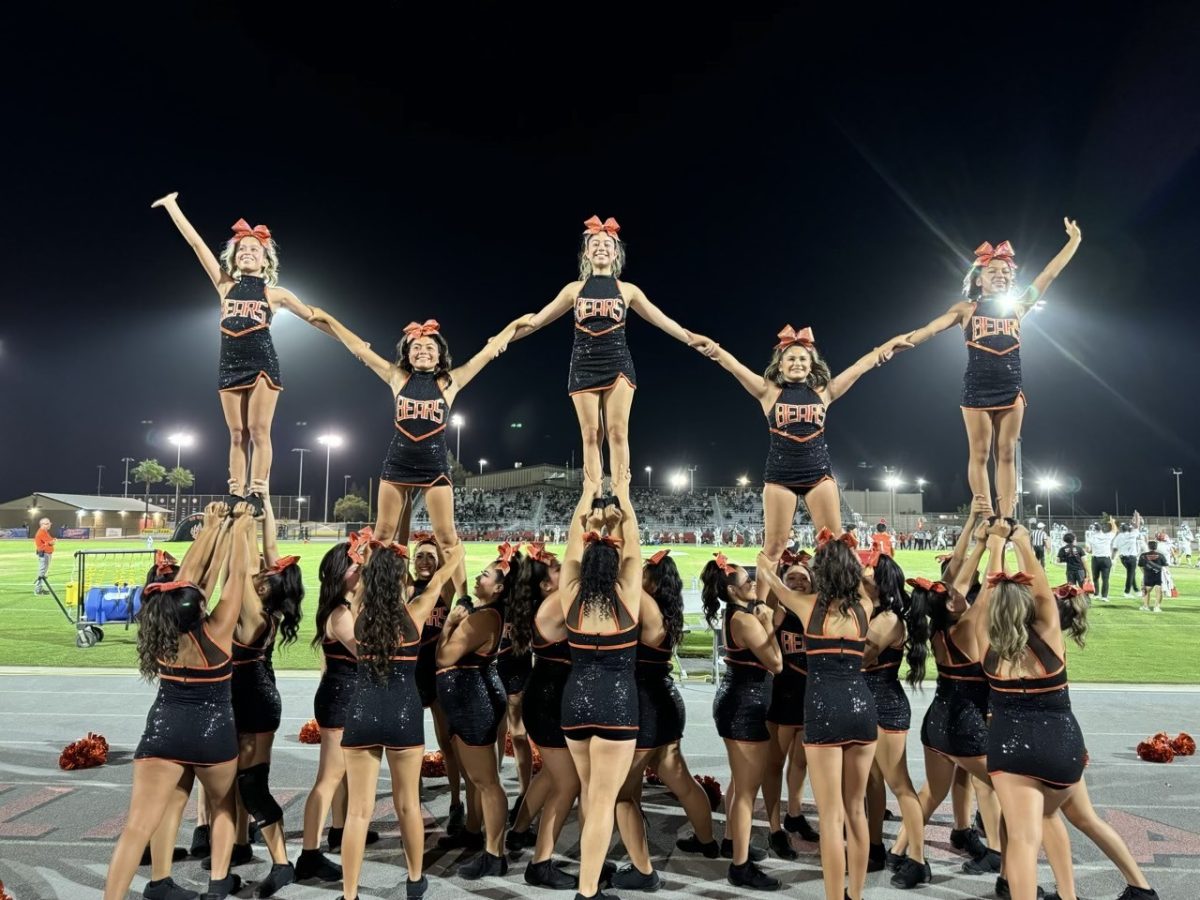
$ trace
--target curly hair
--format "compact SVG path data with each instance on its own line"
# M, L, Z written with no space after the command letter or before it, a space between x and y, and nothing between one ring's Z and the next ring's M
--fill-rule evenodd
M988 613L988 642L1001 659L1016 663L1021 659L1029 641L1029 632L1036 618L1036 608L1033 594L1029 587L1005 580L992 588Z
M1062 631L1072 639L1081 648L1085 646L1085 637L1089 627L1087 619L1088 608L1086 596L1081 593L1071 597L1063 597L1057 598L1057 603Z
M316 631L310 646L317 647L325 640L326 626L334 611L345 603L346 577L353 565L353 561L349 559L347 552L349 543L344 541L336 544L323 556L319 568L319 586L318 605L315 617L315 627Z
M828 387L832 379L831 369L814 345L803 347L810 354L811 362L810 372L804 383L816 392ZM764 379L778 386L782 387L788 383L783 376L781 369L781 363L784 355L791 347L774 349L764 374Z
M701 592L704 615L710 627L715 631L719 626L719 615L722 603L730 602L729 587L735 583L735 576L726 574L715 560L709 560L701 572L702 588Z
M618 618L618 602L616 590L619 572L620 555L616 548L603 543L587 543L582 554L578 595L582 601L582 608L584 615L594 614L601 619L610 618L614 620Z
M816 551L813 560L812 576L813 586L817 596L816 606L827 610L830 604L836 602L838 611L843 615L850 615L854 606L859 603L859 590L862 574L862 567L856 552L841 540L830 540Z
M263 602L264 613L279 620L280 645L285 647L296 641L302 616L302 601L305 594L301 570L298 565L293 564L277 572L268 571L265 576L269 591Z
M507 608L507 619L510 625L510 639L514 654L523 654L530 646L534 616L544 598L541 591L541 585L549 576L551 569L547 564L531 556L524 556L518 569L513 567L517 572L510 594L507 584L505 591L508 599Z
M684 603L682 594L683 583L675 561L669 556L665 556L656 564L646 563L643 573L643 588L654 598L661 612L666 630L669 647L675 648L682 640Z
M144 596L137 618L139 627L137 641L138 668L142 677L149 682L157 678L161 661L173 664L178 654L180 636L196 628L203 616L204 595L198 588L189 585L169 591L161 591Z
M438 348L438 359L434 373L436 379L450 378L450 371L453 366L452 359L446 339L439 331L423 336L433 340ZM395 364L411 376L415 371L409 359L409 351L412 343L415 338L406 334L397 342Z
M578 272L580 281L585 281L593 274L591 263L587 256L588 241L596 235L585 232L582 236L578 258L579 263ZM611 266L613 278L619 278L624 268L626 261L626 255L625 242L618 237L612 234L616 247L616 252Z
M892 557L881 553L874 567L874 579L878 595L878 599L874 613L876 615L886 612L893 612L903 620L906 614L910 602L905 586L905 577L901 568Z
M276 242L272 239L263 244L264 256L264 263L261 276L268 286L277 286L280 265ZM229 239L225 244L219 256L220 265L228 275L236 280L242 277L235 264L236 249L239 243L245 236L239 238L235 236Z
M367 659L372 677L381 682L387 678L390 666L390 657L399 643L415 641L420 637L420 629L413 621L403 600L407 570L407 560L385 549L374 552L362 569L362 595L360 611L356 624L360 659Z

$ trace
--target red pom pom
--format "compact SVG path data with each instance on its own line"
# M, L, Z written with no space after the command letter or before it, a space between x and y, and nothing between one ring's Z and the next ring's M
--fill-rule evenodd
M514 757L515 753L511 733L506 733L505 738L504 755L507 757Z
M657 773L656 769L650 766L647 766L644 773L644 783L651 785L662 786L664 783Z
M444 756L441 751L432 752L424 754L421 767L421 773L422 777L446 777L446 769Z
M532 756L531 772L534 774L539 773L543 765L543 760L540 751L536 745L530 740L529 742L531 750Z
M1139 757L1146 761L1161 763L1168 763L1173 760L1175 753L1165 733L1158 733L1147 741L1138 744L1136 750Z
M2 881L0 881L0 900L14 900L11 894L10 894L4 889L4 885Z
M1090 755L1089 753L1085 748L1083 760L1083 764L1085 768L1089 767L1090 763Z
M320 728L315 719L311 719L301 727L299 734L299 742L306 744L319 744L321 741L321 735Z
M695 775L694 778L704 790L708 797L711 810L715 812L719 809L722 798L722 789L721 785L715 778L705 775L706 776Z
M65 770L69 770L96 767L106 763L109 749L106 739L101 735L89 732L87 736L68 745L60 754L59 767Z
M1170 741L1170 745L1175 754L1181 756L1190 756L1195 754L1196 748L1196 742L1187 732L1181 732L1176 738Z

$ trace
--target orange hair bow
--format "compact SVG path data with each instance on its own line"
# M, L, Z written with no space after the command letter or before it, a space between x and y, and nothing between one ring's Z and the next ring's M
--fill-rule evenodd
M411 322L403 328L403 333L410 339L415 339L433 334L440 333L440 325L435 319L428 319L423 323Z
M1010 242L1005 239L995 248L988 242L982 243L975 251L975 265L982 267L994 259L999 259L1006 262L1013 268L1017 268L1015 261L1015 252Z
M546 551L544 543L532 542L528 542L526 548L529 556L534 560L548 566L553 565L557 560L556 554Z
M389 550L396 556L407 560L408 556L408 550L406 546L399 543L394 540L386 544L372 537L366 542L369 547L379 550Z
M433 532L423 531L417 531L411 535L411 540L414 546L424 543L436 543Z
M947 589L944 583L940 581L935 582L923 577L909 578L905 581L909 586L914 587L937 594L943 594L947 593Z
M989 586L995 586L1005 582L1011 582L1019 585L1028 586L1033 583L1033 578L1029 574L1022 572L1011 573L1005 572L996 572L988 575L987 582Z
M647 561L647 565L659 565L670 553L670 548L664 548L651 555Z
M583 539L586 544L600 543L616 549L620 548L622 543L620 539L607 535L601 535L599 532L593 531L585 534Z
M249 237L253 237L257 239L265 245L271 242L272 238L271 233L268 227L262 224L257 225L252 228L244 218L240 218L232 227L234 234L234 240L239 242L242 238Z
M497 567L506 574L510 572L512 559L517 552L518 547L506 542L498 546L498 560Z
M1063 584L1054 588L1053 592L1056 598L1062 600L1069 599L1080 595L1084 593L1079 586L1068 583Z
M870 550L858 550L857 553L861 564L864 568L869 567L874 568L877 564L881 555L880 551L875 548Z
M781 350L795 344L799 344L807 348L813 348L815 340L811 327L806 327L797 332L788 324L776 336L781 340L774 349Z
M188 581L175 581L171 582L156 582L146 586L143 590L143 596L147 596L162 592L165 592L188 587L196 587L195 583Z
M348 539L349 543L347 554L350 560L358 565L362 565L364 560L362 550L365 545L373 541L373 529L369 526L350 534Z
M586 234L594 235L602 232L616 238L621 227L615 218L611 217L602 222L598 216L594 215L584 222L585 230Z
M277 574L282 572L286 569L298 563L301 557L296 556L285 556L278 559L269 569L269 571Z
M822 547L826 544L835 539L831 530L824 526L816 536L816 543L818 548ZM858 546L858 541L851 532L846 532L836 539L847 545L852 550L856 550Z
M732 575L735 569L735 565L731 564L725 554L717 551L714 555L715 562L719 569L727 576Z
M179 564L177 560L168 552L160 549L155 551L155 566L157 575L166 575L174 569L178 568Z

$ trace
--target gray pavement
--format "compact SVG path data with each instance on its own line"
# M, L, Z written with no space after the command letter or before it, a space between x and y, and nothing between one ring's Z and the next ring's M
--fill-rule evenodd
M93 670L0 669L0 879L16 900L100 898L107 862L128 805L132 756L154 691L130 673ZM1157 766L1136 759L1135 744L1157 730L1199 732L1200 688L1072 686L1073 704L1088 741L1091 763L1086 775L1094 804L1123 837L1164 900L1200 899L1200 780L1196 756ZM702 896L724 900L742 893L725 881L725 861L697 859L677 852L673 841L690 830L675 800L661 788L647 788L645 795L652 851L665 883L660 895L667 899ZM315 771L317 748L297 742L299 727L310 718L316 674L280 674L285 715L272 766L272 786L284 809L291 854L298 855L301 810ZM961 856L949 848L949 814L943 807L926 830L934 882L912 893L890 888L885 872L869 875L866 896L874 900L920 897L939 900L993 897L993 880L960 873ZM572 896L526 886L521 876L529 853L512 859L509 877L468 884L453 875L459 856L432 850L427 855L432 900L481 895L492 899ZM377 820L385 838L368 851L360 896L369 900L403 896L403 860L384 766L378 790ZM690 718L683 748L693 771L728 783L728 766L710 716L712 685L691 683L682 687ZM1117 897L1124 885L1113 866L1082 836L1072 833L1078 890L1084 900ZM764 866L783 879L786 894L823 898L817 846L796 840L799 862L768 861ZM91 729L105 734L112 748L109 765L95 769L67 773L56 767L60 748ZM431 846L449 807L445 781L429 780L424 791ZM337 899L341 886L290 885L277 897ZM578 830L572 819L558 848L569 869L578 858ZM202 888L205 876L196 860L176 865L176 880ZM259 845L254 862L237 870L250 882L265 875L270 861ZM922 782L922 756L916 729L908 737L913 781ZM919 722L932 690L913 694L914 722ZM513 764L507 760L503 775L511 799L516 794ZM189 808L180 842L188 840L195 811ZM765 822L759 818L754 841L765 844ZM1050 888L1050 869L1042 864L1041 882ZM619 862L624 853L616 842L610 858ZM897 824L888 822L884 830L893 835ZM805 812L812 814L809 792ZM432 725L425 729L432 746Z

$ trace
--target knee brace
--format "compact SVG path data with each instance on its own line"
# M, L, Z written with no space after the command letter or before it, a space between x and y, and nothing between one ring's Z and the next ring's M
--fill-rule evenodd
M280 821L282 817L282 809L271 795L269 787L270 763L263 763L239 771L237 777L238 788L244 806L260 827L265 827Z

